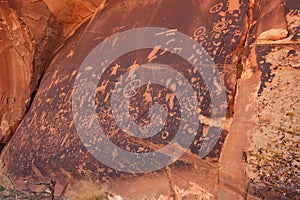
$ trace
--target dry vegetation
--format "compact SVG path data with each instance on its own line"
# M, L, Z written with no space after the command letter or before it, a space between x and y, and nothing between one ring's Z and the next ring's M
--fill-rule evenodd
M74 200L103 200L107 199L108 195L108 193L105 187L100 183L95 182L90 179L91 180L83 180L79 181L67 190L67 192L65 196L69 199Z

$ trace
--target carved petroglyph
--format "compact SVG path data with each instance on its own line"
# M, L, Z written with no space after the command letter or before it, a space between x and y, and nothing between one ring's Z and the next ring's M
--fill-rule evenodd
M223 3L219 3L210 8L210 13L218 13L220 10L221 12L221 10L223 7Z

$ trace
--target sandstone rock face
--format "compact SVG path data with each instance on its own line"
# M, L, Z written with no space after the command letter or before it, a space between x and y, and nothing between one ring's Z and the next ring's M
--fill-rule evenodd
M287 24L279 29L278 24L269 25L268 30L260 34L259 24L262 17L253 15L253 20L258 22L252 26L252 35L260 35L260 39L264 38L267 40L258 40L251 44L252 50L249 54L246 67L249 71L245 77L241 82L247 82L247 80L256 79L255 83L256 91L250 93L248 110L252 110L248 117L252 119L250 125L246 130L248 135L250 148L248 154L245 154L245 160L247 163L247 174L249 179L248 184L249 198L254 198L252 195L262 199L295 199L299 198L299 145L299 134L298 125L299 117L295 117L299 109L299 93L297 85L299 73L299 41L298 37L300 24L298 20L300 16L299 14L300 4L294 1L287 1L285 5L285 17ZM269 18L277 18L277 13L269 14ZM289 35L285 38L285 30L289 30ZM243 97L237 98L238 100L242 101ZM270 41L276 37L277 41ZM257 76L257 72L262 75Z
M70 23L75 23L75 22L79 23L88 16L91 15L101 2L101 0L87 1L82 1L84 2L74 0L70 1L65 1L55 2L47 0L44 1L47 5L51 13L60 21Z
M299 42L300 35L300 27L299 10L299 6L300 8L299 2L295 1L287 1L286 4L286 13L287 13L286 17L287 23L291 38L291 41L295 42Z
M69 1L65 0L59 1L44 0L44 1L52 14L53 14L58 21L63 24L64 28L63 34L66 35L75 27L83 21L92 15L96 9L100 6L100 10L102 6L103 7L106 2L106 0L99 0L83 1L73 0Z
M123 0L69 1L31 1L10 1L13 11L5 2L0 9L2 16L15 16L5 18L1 38L8 38L12 35L22 35L17 39L3 41L0 60L7 62L19 62L3 66L21 66L26 78L22 79L7 70L16 68L0 67L4 75L0 82L4 92L0 100L8 103L0 104L1 130L11 130L12 117L18 107L23 111L17 119L16 126L24 114L24 102L28 102L39 76L43 77L29 111L9 142L1 153L1 159L7 172L13 174L14 180L21 184L24 178L32 180L57 180L57 194L63 193L68 186L77 180L89 177L105 183L110 191L125 198L136 199L227 199L286 198L295 199L299 197L299 122L299 55L300 6L297 0L254 1L222 0L172 0L127 1ZM132 89L117 100L118 110L114 111L110 101L122 76L146 63L153 63L152 71L146 74L141 73L141 80L161 76L163 69L156 63L165 64L180 72L191 84L201 102L199 106L201 124L195 132L195 138L185 153L174 163L157 171L140 174L136 173L125 173L110 167L97 160L78 132L78 126L90 127L89 114L82 110L82 124L75 124L74 119L78 113L73 113L73 101L83 102L88 95L74 96L76 76L85 77L79 69L91 50L114 34L142 27L164 27L172 30L165 35L173 34L174 29L186 35L204 48L218 68L226 93L228 108L225 122L221 127L222 133L220 137L208 135L212 110L211 105L212 101L205 80L194 70L191 64L173 52L169 52L156 48L145 48L128 52L117 57L101 75L95 91L95 109L99 126L113 144L131 153L156 151L171 142L184 119L180 113L179 100L172 94L172 90L156 84L146 84L136 89ZM138 125L146 126L152 122L150 106L156 103L165 105L166 121L162 131L152 137L143 139L134 137L121 128L126 117L121 120L116 119L125 106L124 99L129 101L129 117ZM83 88L93 88L90 78L95 77L95 63L84 63L83 68L88 78L82 79ZM204 159L199 158L198 154L210 138L218 142ZM98 132L88 129L84 135L90 138L90 146L96 146L100 142ZM119 156L116 148L106 148L106 154L111 163ZM7 95L9 91L12 97L22 95L19 105L17 99L10 105ZM114 47L122 38L119 34L109 47ZM134 38L133 44L142 44L143 36ZM12 132L3 132L3 141L7 140ZM23 88L25 95L11 88ZM26 28L17 19L17 15L21 16ZM136 84L135 78L128 86ZM40 8L39 12L32 12L35 8ZM53 55L47 68L47 60ZM7 46L13 46L16 50L11 50ZM94 56L95 61L102 57Z
M1 100L0 115L1 127L0 131L1 137L1 143L5 144L16 129L18 125L23 118L31 100L31 95L35 90L39 80L45 69L49 58L57 46L61 29L55 20L51 15L46 6L42 1L36 2L24 1L1 2L1 73Z
M299 47L291 47L284 45L261 45L257 47L257 51L260 52L258 59L261 68L265 71L270 69L270 75L263 90L258 99L258 118L256 126L256 131L251 134L251 147L249 151L249 170L250 184L254 193L262 198L273 196L277 198L296 198L299 193L298 189L300 185L299 176L299 170L300 166L299 157L299 142L300 138L299 115L300 104L299 87L295 87L299 82L300 65L298 60L300 55L299 52Z
M285 15L285 1L283 0L276 0L272 1L270 0L267 0L263 1L257 1L255 2L260 8L256 10L257 18L258 18L256 22L257 24L257 30L256 35L257 37L263 33L264 32L274 29L285 29L287 28L286 24Z
M67 20L62 22L63 16L56 16L57 13L49 11L48 6L44 1L33 1L27 0L23 1L15 0L1 2L1 76L0 93L1 97L0 114L0 122L1 126L0 130L1 140L1 144L6 144L11 135L16 129L20 122L23 118L32 98L32 94L35 93L39 80L42 76L50 59L55 53L55 51L67 36L63 28L67 26ZM85 16L89 15L97 8L97 3L88 2L89 10L81 10L81 14ZM68 26L69 28L78 25L84 18L72 19L72 26ZM90 4L95 4L94 8Z
M26 27L18 18L18 16L12 8L5 2L0 2L0 14L1 18L0 25L0 61L1 65L0 70L0 124L0 140L1 144L5 144L16 129L18 124L24 116L26 108L30 101L31 97L31 93L35 87L32 83L32 76L34 72L32 61L33 62L35 50L34 48L33 39Z
M226 125L230 122L237 73L238 57L234 52L240 52L240 46L245 30L245 19L247 4L242 4L232 1L229 6L228 1L208 1L204 3L200 1L178 1L174 2L153 0L148 2L132 1L109 1L105 8L105 12L98 12L92 19L77 30L73 37L68 40L62 50L53 59L44 76L30 111L26 116L4 152L3 160L8 170L17 177L46 178L54 178L62 185L67 184L69 179L78 178L90 175L101 180L134 177L133 175L121 173L104 165L98 161L86 150L76 132L72 117L72 93L74 81L78 70L83 60L94 47L110 35L137 27L165 27L171 29L176 29L192 38L205 48L215 62L219 69L226 88L229 106ZM198 98L204 99L201 103L203 122L199 128L194 141L187 153L168 170L164 169L158 172L158 176L166 176L165 181L171 180L175 184L163 186L169 188L168 196L177 188L187 190L187 180L180 180L180 176L193 177L205 170L210 177L210 181L205 181L206 177L198 177L192 182L209 194L214 194L216 190L218 163L223 143L228 131L228 125L223 127L222 135L213 151L208 155L206 162L197 156L207 133L211 111L209 106L210 102L207 89L202 79L194 79L196 76L188 63L181 58L160 50L153 61L170 65L187 77L197 91ZM107 95L111 95L113 89L120 76L127 71L128 67L149 62L149 55L152 54L152 50L143 49L136 52L131 52L122 56L110 65L111 69L107 70L99 84L100 89L108 80L112 83L104 87L105 95L99 94L97 98L99 121L103 129L109 132L111 138L118 146L122 146L131 152L140 151L147 151L149 142L153 141L151 148L155 150L165 144L171 139L178 128L176 118L172 118L170 111L167 120L168 126L161 133L149 140L141 141L127 135L117 127L112 115ZM132 115L138 114L142 123L148 123L148 100L143 97L147 92L148 88L143 86L138 94L132 98L133 106L142 109L139 114L135 108ZM149 93L152 99L160 103L165 103L178 116L178 105L170 93L163 88L153 85L151 90L160 91L163 95L159 98L158 93ZM156 173L150 173L149 177L157 177ZM132 195L136 194L140 187L136 187ZM161 71L157 71L151 76L157 76ZM31 141L40 141L33 145ZM153 184L145 189L149 191ZM238 195L243 195L243 188ZM140 180L143 176L135 180Z
M63 38L62 34L63 30L62 25L57 21L49 10L47 6L44 1L36 1L24 0L26 1L11 0L9 2L11 6L16 12L20 19L26 26L31 35L32 35L35 47L34 61L33 62L34 69L32 77L33 81L32 80L34 88L40 78L43 74L50 59L54 51L59 45Z

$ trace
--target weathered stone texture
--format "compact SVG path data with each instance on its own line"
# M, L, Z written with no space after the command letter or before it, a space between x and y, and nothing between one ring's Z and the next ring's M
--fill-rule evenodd
M2 145L7 143L13 133L24 116L26 108L29 104L31 97L31 93L34 88L32 85L33 73L34 71L33 66L33 62L35 50L32 36L25 25L19 19L15 11L5 2L0 2L0 59L0 137L0 142Z
M0 60L1 64L0 71L0 143L8 143L0 155L5 170L13 175L14 180L21 181L25 178L36 180L55 179L58 183L57 193L63 192L70 183L79 179L91 177L106 183L111 191L124 197L140 199L144 198L213 199L299 198L300 192L299 139L299 101L299 58L300 6L298 0L248 0L150 0L146 1L134 0L52 1L13 0L0 3ZM206 138L211 113L209 93L204 81L192 68L190 64L178 56L158 50L153 54L152 49L144 49L127 53L116 59L103 74L99 82L95 101L99 124L113 143L129 152L146 152L160 148L171 140L178 129L180 116L178 103L171 91L161 86L148 84L143 86L130 97L130 113L138 124L146 125L150 121L148 108L153 102L166 104L169 110L164 131L149 139L138 139L127 134L119 128L113 116L110 101L113 90L122 75L130 69L151 61L169 65L183 74L197 91L197 96L201 101L201 122L194 141L187 151L178 161L159 171L143 174L122 173L104 165L93 157L84 146L78 135L73 121L72 104L73 85L79 68L87 55L95 46L112 35L139 27L164 27L184 33L204 47L217 66L226 90L228 106L226 119L221 136L213 150L205 159L199 159L198 154ZM30 105L31 95L38 85L37 93ZM148 76L156 76L162 71L158 69ZM31 108L21 123L25 113L27 104ZM87 71L94 67L86 66ZM42 77L39 86L37 81Z

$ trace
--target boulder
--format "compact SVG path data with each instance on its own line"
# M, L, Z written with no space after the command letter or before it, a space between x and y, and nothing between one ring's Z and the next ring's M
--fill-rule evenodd
M259 35L258 40L272 40L276 41L277 40L281 40L287 37L288 35L288 33L287 29L272 29L265 31Z

